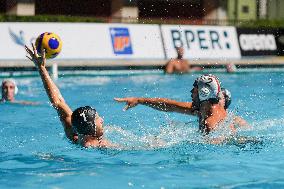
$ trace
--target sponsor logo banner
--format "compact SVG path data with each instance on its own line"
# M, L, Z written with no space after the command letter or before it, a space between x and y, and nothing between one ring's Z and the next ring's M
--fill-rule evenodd
M240 51L237 39L236 31L234 27L208 26L190 26L164 25L161 27L165 46L166 56L168 58L173 58L177 56L176 47L184 47L185 58L194 59L218 59L227 58L231 59L240 58Z
M114 27L110 28L110 33L112 41L112 43L114 54L133 54L131 43L131 41L128 28L112 28Z
M278 47L277 49L277 44L276 35L277 31L272 29L254 29L248 28L250 29L242 28L237 28L238 39L242 56L254 56L273 55L277 55Z
M164 59L164 53L160 30L158 25L118 24L100 24L78 23L0 23L0 59L26 59L26 54L23 47L25 44L30 45L42 32L53 32L59 35L63 43L62 51L56 59L105 59Z

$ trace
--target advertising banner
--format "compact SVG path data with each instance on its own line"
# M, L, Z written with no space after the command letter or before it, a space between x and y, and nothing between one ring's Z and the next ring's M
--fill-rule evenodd
M237 35L235 27L217 26L202 26L180 25L182 26L174 25L162 25L162 34L164 42L165 50L167 58L175 58L177 55L175 47L183 46L184 50L184 57L190 59L235 59L241 57L238 43L237 39Z
M25 44L29 45L36 40L37 36L45 32L53 32L59 35L63 43L62 51L56 59L165 59L161 36L159 25L112 24L75 23L0 23L0 59L25 59L26 54L23 47Z
M276 38L277 34L277 30L273 29L262 29L242 28L237 28L238 38L242 57L243 56L256 56L273 55L277 55L278 51L277 46L277 42Z

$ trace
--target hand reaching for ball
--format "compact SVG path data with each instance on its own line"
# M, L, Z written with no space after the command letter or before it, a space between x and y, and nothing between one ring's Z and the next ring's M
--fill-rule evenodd
M32 50L28 47L25 45L26 53L27 51L28 55L26 57L32 61L38 69L41 65L42 66L44 67L46 62L45 54L45 50L43 50L42 56L39 56L37 53L37 51L34 44L32 44L32 46L33 50Z

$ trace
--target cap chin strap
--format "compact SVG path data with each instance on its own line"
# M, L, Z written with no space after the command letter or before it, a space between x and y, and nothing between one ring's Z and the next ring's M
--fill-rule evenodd
M97 138L98 141L102 140L103 136L103 134L99 136L98 137L96 132L96 135L93 135L91 136Z
M95 132L95 133L90 136L97 137L97 127L95 123L96 119L94 119L92 124L93 124Z

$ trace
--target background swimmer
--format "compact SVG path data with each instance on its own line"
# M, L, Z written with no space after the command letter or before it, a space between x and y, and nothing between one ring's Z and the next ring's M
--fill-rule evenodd
M176 73L181 74L186 73L192 71L199 71L203 69L200 67L192 67L188 61L183 58L184 52L184 48L182 47L176 47L177 57L178 58L172 59L168 62L167 63L165 67L165 73L171 74Z
M230 64L226 64L225 68L226 67L227 74L228 73L235 73L237 70L237 68L234 63L228 63Z
M18 88L15 80L10 78L8 79L4 79L2 82L1 88L2 90L2 97L0 101L2 103L6 102L13 103L29 105L34 105L38 104L37 102L21 101L16 100L15 97L16 96L18 92Z
M4 79L2 82L1 89L2 87L2 95L1 102L15 102L15 96L18 92L18 90L15 80L11 79Z

